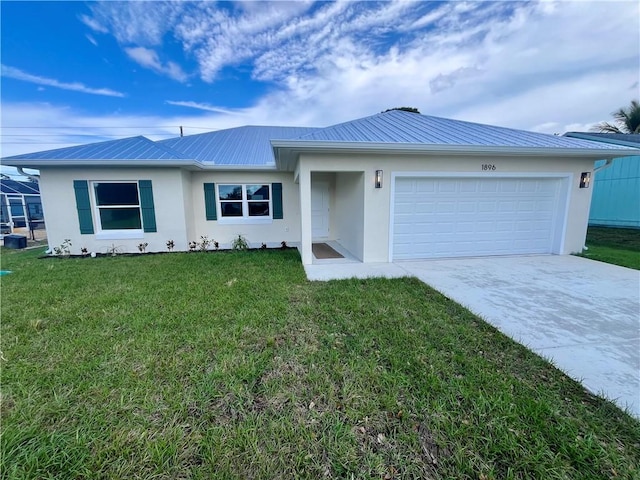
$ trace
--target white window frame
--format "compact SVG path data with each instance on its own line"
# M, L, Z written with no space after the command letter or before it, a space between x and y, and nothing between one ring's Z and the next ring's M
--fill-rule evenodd
M268 224L273 222L273 209L272 186L272 182L227 182L223 183L216 183L215 189L218 224ZM220 187L227 186L236 186L238 185L242 187L242 200L234 201L242 204L242 216L231 217L222 215L222 203L227 201L220 199ZM269 190L269 200L248 200L246 189L248 185L267 185ZM249 216L249 204L255 202L266 202L269 204L269 216ZM230 202L234 202L232 199Z
M139 212L141 227L142 225L142 212L140 200L140 190L138 182L134 180L95 180L90 182L90 192L93 209L94 222L96 226L95 233L96 239L103 240L132 239L140 239L144 238L144 232L142 227L139 229L122 229L118 230L110 229L103 229L101 223L100 208L131 208L136 207L133 205L121 205L107 206L109 205L98 206L96 191L96 185L109 183L118 184L135 184L138 194L138 203L137 207Z

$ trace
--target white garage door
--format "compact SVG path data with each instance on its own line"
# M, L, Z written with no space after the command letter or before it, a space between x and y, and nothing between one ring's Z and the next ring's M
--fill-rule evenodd
M424 177L396 178L394 202L393 235L393 259L401 259L551 253L559 231L558 220L563 209L560 202L561 178L440 178Z

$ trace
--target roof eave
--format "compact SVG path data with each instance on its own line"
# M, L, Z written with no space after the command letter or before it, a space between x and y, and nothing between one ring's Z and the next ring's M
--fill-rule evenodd
M221 165L210 162L202 162L194 160L166 160L148 159L122 160L106 159L78 160L58 159L54 160L50 159L3 159L3 164L8 166L32 168L38 169L43 168L71 167L86 168L119 167L178 168L184 168L194 170L276 170L275 164L257 165Z
M618 145L630 147L639 150L640 148L640 144L631 142L625 141L621 139L614 139L606 137L600 137L580 132L567 132L562 136L569 138L576 138L580 139L587 140L599 143L605 143L614 145Z
M276 159L276 165L281 169L289 169L293 168L292 162L298 154L305 152L310 153L330 152L359 153L428 154L426 155L441 154L475 156L487 156L546 157L550 156L561 157L587 158L596 160L628 156L634 152L630 149L598 149L576 148L538 147L484 146L472 145L443 145L396 143L359 142L296 141L286 140L273 140L272 145Z
M189 160L173 159L169 160L147 159L131 159L127 160L115 159L92 159L88 160L70 159L15 159L8 158L2 159L2 163L9 166L34 168L45 167L92 167L115 166L137 167L141 166L162 167L187 166L193 164L194 160Z

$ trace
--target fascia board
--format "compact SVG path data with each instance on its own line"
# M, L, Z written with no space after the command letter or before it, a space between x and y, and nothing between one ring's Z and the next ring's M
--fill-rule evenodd
M211 163L205 163L192 160L172 160L168 161L156 160L115 160L111 159L97 160L35 160L21 160L11 161L2 164L9 166L33 168L45 168L68 167L91 168L118 167L129 167L133 168L138 167L170 168L174 167L198 170L276 170L276 164L262 165L218 165Z
M636 149L632 148L608 149L566 148L536 147L518 147L459 145L438 145L378 143L352 142L316 142L294 141L271 141L274 149L285 149L295 153L310 152L334 152L338 151L347 152L372 153L400 153L412 154L416 153L433 154L444 153L454 155L485 156L489 155L506 156L547 156L593 158L598 159L613 158L632 155Z
M143 160L138 159L132 160L99 159L83 160L47 159L18 159L14 160L8 159L3 159L3 164L8 166L36 168L39 167L88 167L92 168L97 167L120 166L125 167L138 167L142 166L155 167L183 167L195 164L193 160L159 160L155 159Z

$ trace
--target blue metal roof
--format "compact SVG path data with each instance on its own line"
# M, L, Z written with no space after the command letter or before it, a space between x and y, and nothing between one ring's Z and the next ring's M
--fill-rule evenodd
M0 193L5 194L39 194L39 187L38 183L34 182L26 181L18 181L10 179L0 179Z
M574 138L563 137L429 116L402 111L394 110L324 128L254 126L247 126L158 141L153 141L141 136L13 156L2 159L9 165L52 165L70 162L90 165L94 162L110 162L120 165L137 160L150 163L181 165L192 164L215 166L262 167L275 165L273 145L278 141L294 143L302 147L311 143L328 148L341 143L356 145L376 144L402 148L406 145L430 148L434 146L468 151L476 146L479 150L496 147L505 151L523 149L534 149L544 154L546 149L557 150L597 153L604 151L617 155L628 147Z
M317 128L254 126L240 127L158 141L156 143L180 152L184 157L204 163L212 163L216 165L239 166L265 166L274 164L273 150L269 141L274 139L285 140L293 139L317 130Z
M617 145L625 145L640 148L640 134L627 134L605 133L583 132L568 132L563 135L566 137L578 138L600 142L605 142Z
M61 159L68 160L140 160L144 159L167 160L186 159L180 153L150 140L142 136L108 141L25 154L10 157L6 159L51 160Z
M436 117L396 110L386 112L321 129L299 138L306 141L355 142L402 144L449 145L495 147L540 148L561 148L574 149L578 148L599 149L620 149L618 147L570 138L507 128Z

